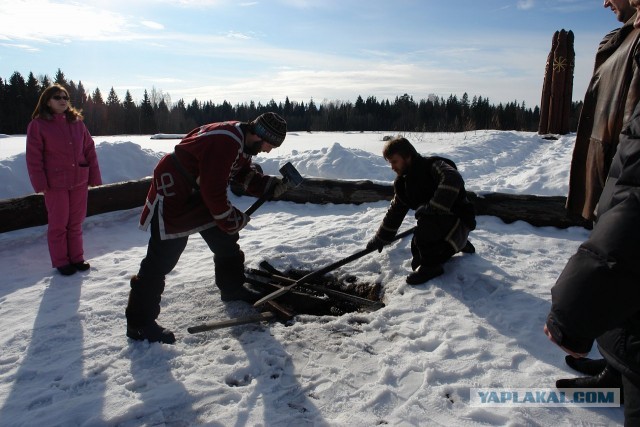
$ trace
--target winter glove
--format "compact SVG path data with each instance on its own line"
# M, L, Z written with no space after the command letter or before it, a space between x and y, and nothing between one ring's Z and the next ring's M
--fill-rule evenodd
M289 187L287 183L286 183L280 178L275 177L274 180L275 181L271 187L271 198L278 198L289 189Z
M237 233L246 226L250 219L248 215L234 207L231 207L231 209L220 217L214 217L217 225L221 230L229 234L233 234Z
M381 253L383 248L386 244L385 242L376 235L367 243L366 248L366 249L370 250L374 249Z
M421 205L416 209L415 214L415 219L419 219L423 217L424 216L431 214L433 212L431 207L429 203L428 203Z

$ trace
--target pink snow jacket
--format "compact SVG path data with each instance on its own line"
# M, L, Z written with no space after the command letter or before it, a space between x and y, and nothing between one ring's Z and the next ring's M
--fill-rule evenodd
M37 118L31 121L27 128L26 159L28 172L34 191L38 193L47 191L51 189L73 189L79 187L96 186L102 184L101 176L93 139L82 121L68 122L64 114L55 114L52 119Z

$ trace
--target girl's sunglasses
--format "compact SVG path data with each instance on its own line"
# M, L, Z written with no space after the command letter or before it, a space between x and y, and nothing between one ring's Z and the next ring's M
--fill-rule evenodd
M62 99L66 101L70 100L68 96L55 95L51 97L55 100L59 100L58 101Z

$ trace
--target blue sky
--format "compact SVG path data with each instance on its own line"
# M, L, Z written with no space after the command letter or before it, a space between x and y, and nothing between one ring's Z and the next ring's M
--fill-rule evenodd
M417 100L433 95L443 96L468 94L486 97L493 103L519 101L531 107L539 104L545 64L554 31L565 29L575 32L576 63L573 100L582 99L592 71L595 49L605 33L620 25L602 0L281 0L238 1L222 0L102 0L98 1L0 0L0 77L7 79L14 73L54 76L59 67L73 82L81 81L88 93L99 87L105 99L112 86L122 100L127 89L137 102L145 89L169 94L173 103L179 99L239 103L245 102L292 101L355 101L358 95L391 100L407 92Z

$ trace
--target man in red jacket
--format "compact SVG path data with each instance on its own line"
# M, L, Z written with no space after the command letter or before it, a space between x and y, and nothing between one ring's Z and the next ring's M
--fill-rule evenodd
M239 300L254 301L262 296L245 287L244 254L238 245L239 231L249 222L249 217L230 203L226 194L230 181L240 184L250 194L258 196L267 194L277 198L288 189L282 179L262 174L252 165L251 158L261 152L269 152L285 140L287 127L285 120L277 114L269 112L261 115L249 123L234 121L208 124L193 130L175 147L175 151L162 158L154 171L153 179L139 225L145 230L151 225L151 235L146 256L141 263L139 271L131 280L131 289L126 310L127 336L135 340L170 343L175 342L174 334L156 323L160 310L160 302L165 283L165 275L173 270L186 246L189 235L198 231L214 254L216 284L223 301Z

